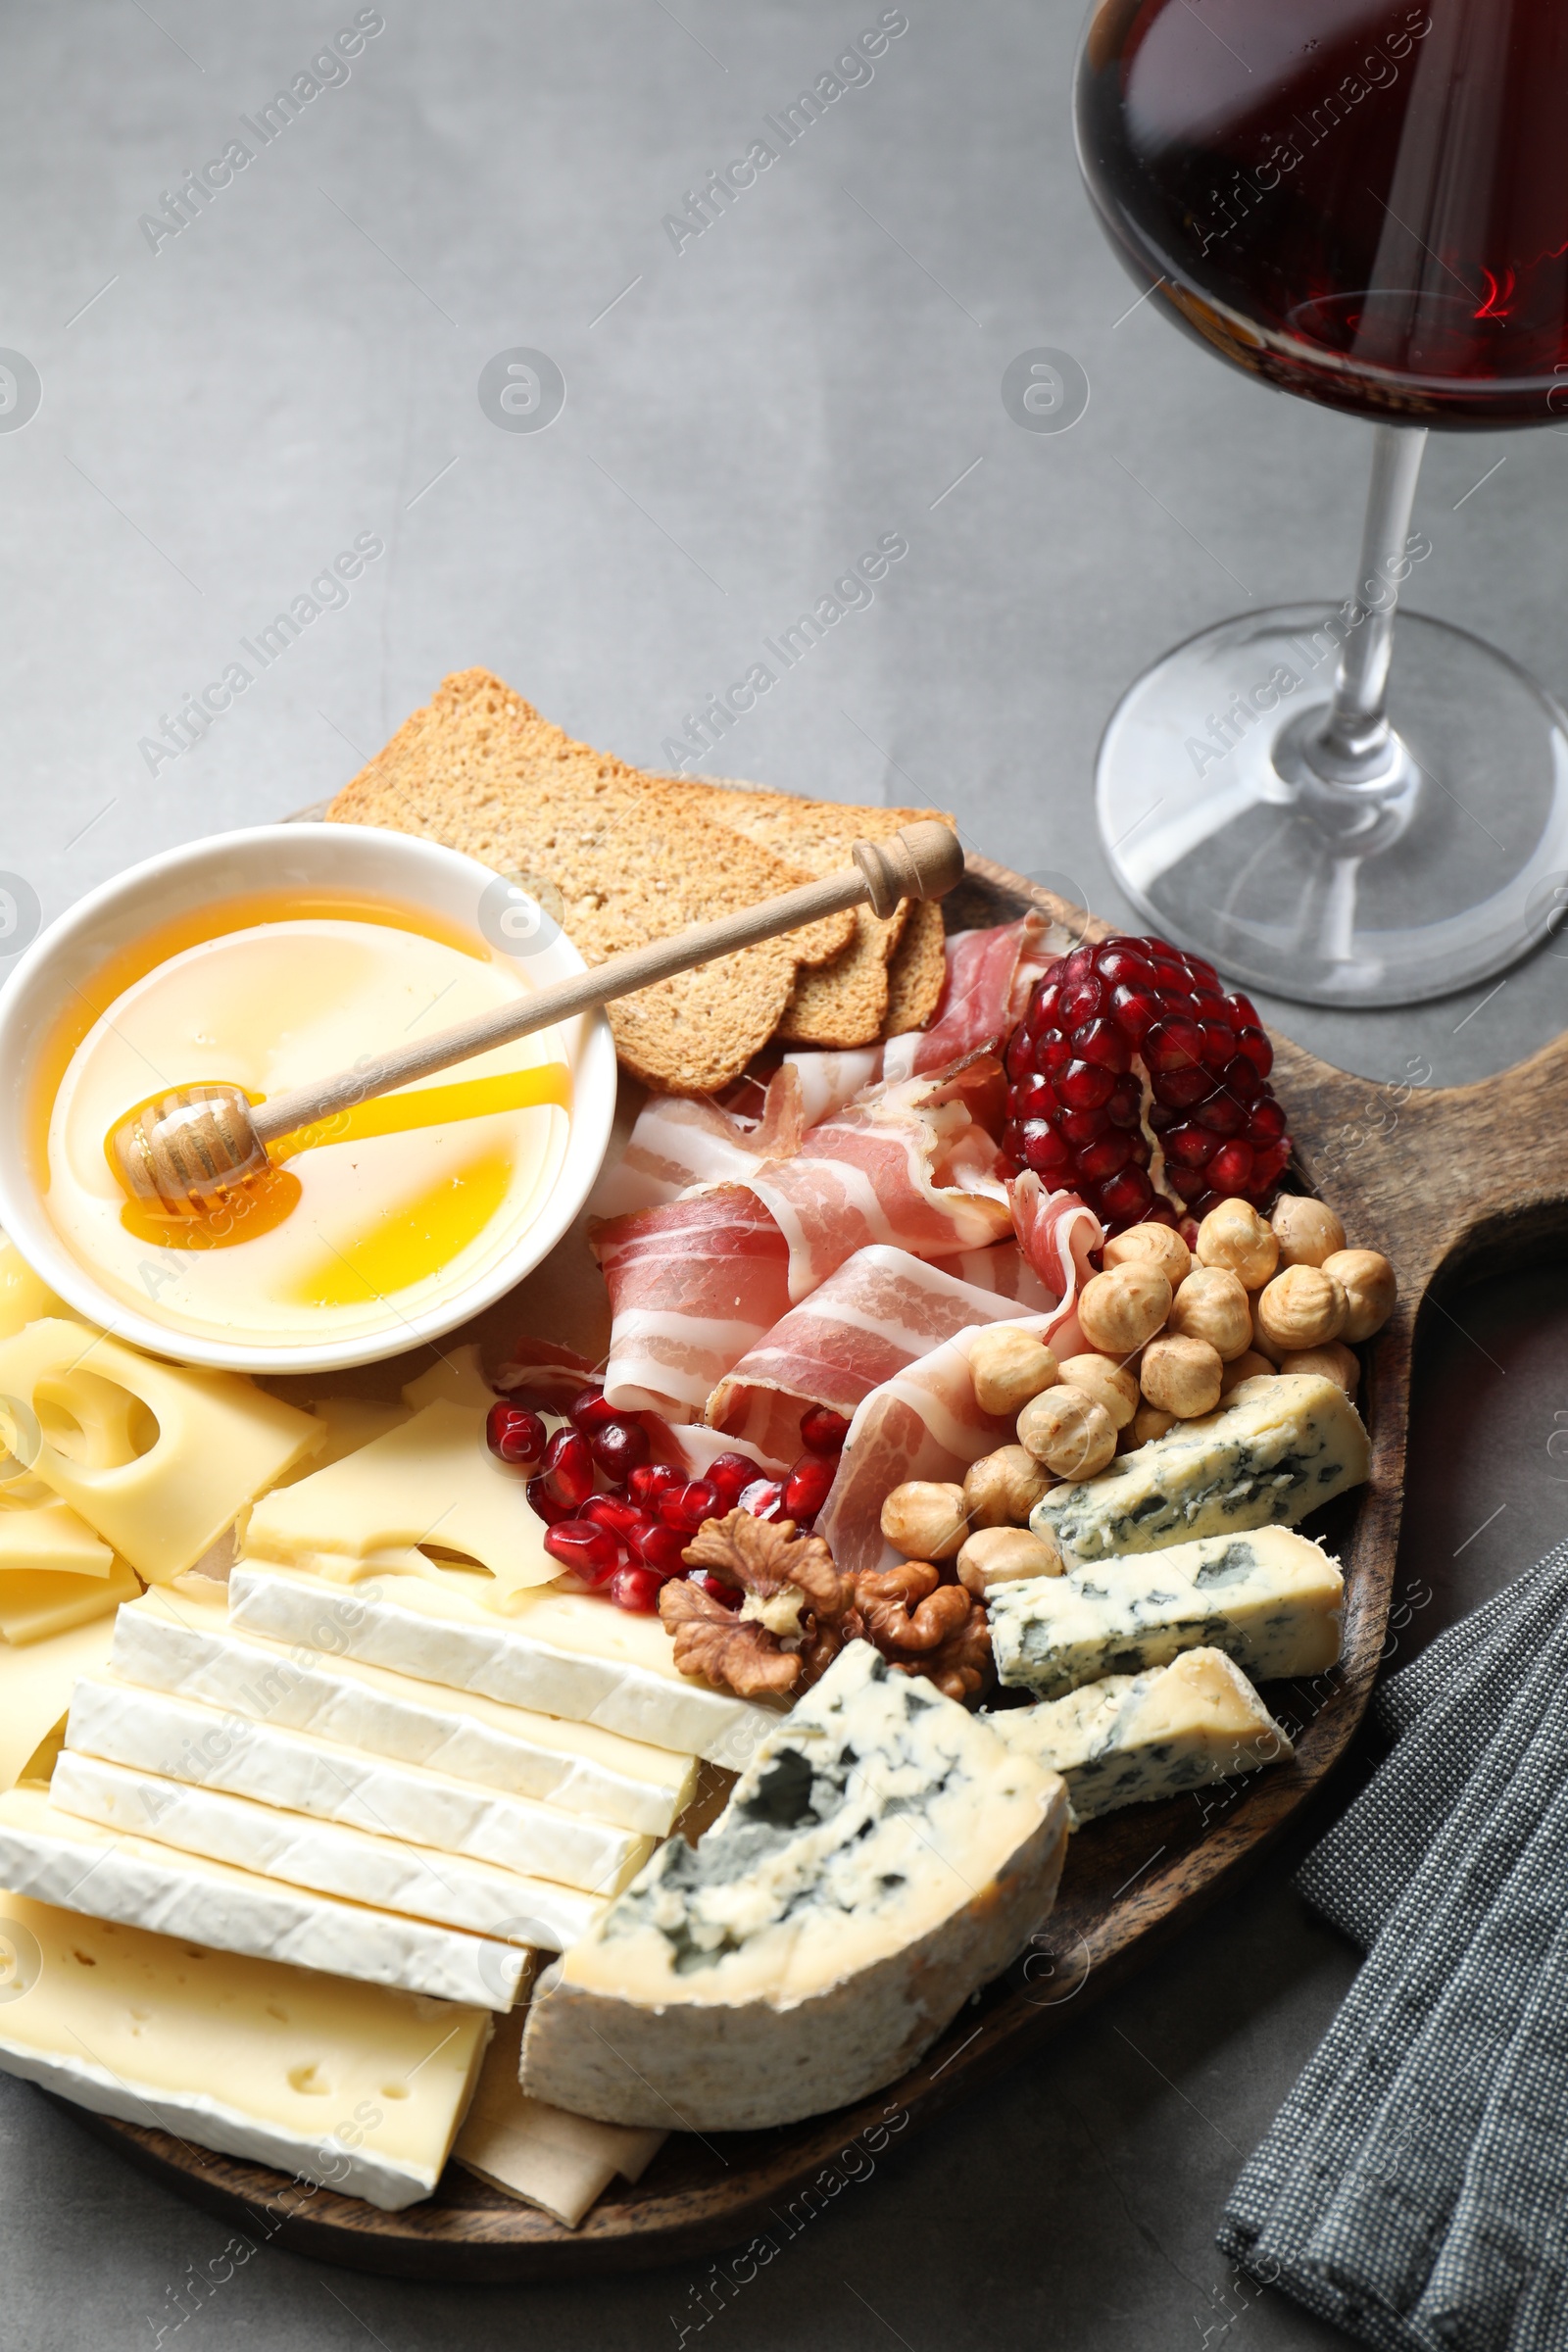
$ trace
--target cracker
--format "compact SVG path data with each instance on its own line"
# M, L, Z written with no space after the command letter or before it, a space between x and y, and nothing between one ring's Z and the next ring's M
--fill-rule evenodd
M940 902L917 902L910 907L910 918L888 968L888 1001L882 1035L887 1039L908 1030L924 1027L936 1009L946 977L946 937Z
M591 965L618 952L780 894L808 877L808 869L717 821L707 821L707 788L652 777L569 738L491 673L477 669L452 675L330 805L327 817L415 833L446 843L499 871L543 878L561 893L561 924ZM802 964L838 955L854 935L851 915L842 914L663 982L607 1006L621 1063L656 1091L678 1093L714 1092L731 1082L778 1026Z

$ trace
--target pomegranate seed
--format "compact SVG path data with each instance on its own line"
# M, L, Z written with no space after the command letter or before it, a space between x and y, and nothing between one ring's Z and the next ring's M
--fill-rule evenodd
M1255 1152L1250 1184L1267 1190L1277 1183L1289 1164L1292 1147L1289 1136L1283 1136Z
M783 1507L784 1488L782 1482L760 1478L743 1491L738 1498L738 1507L764 1521L775 1521L786 1516Z
M1133 1158L1133 1139L1122 1130L1114 1130L1077 1155L1080 1175L1096 1183L1102 1183L1119 1172Z
M1105 1106L1112 1125L1134 1129L1140 1125L1141 1103L1141 1091L1137 1079L1129 1076L1119 1081Z
M1151 974L1149 960L1139 941L1122 938L1115 938L1102 944L1095 956L1095 968L1101 977L1112 983L1146 984Z
M1054 1079L1065 1068L1072 1055L1070 1042L1055 1029L1048 1029L1035 1037L1032 1052L1032 1067L1037 1074L1049 1080Z
M1186 1124L1174 1128L1164 1136L1163 1145L1167 1162L1184 1167L1202 1168L1218 1149L1218 1139L1214 1134L1196 1124Z
M1147 983L1136 985L1121 985L1115 989L1111 1002L1112 1016L1134 1046L1139 1047L1150 1030L1159 1018L1161 1008L1158 998Z
M626 1418L604 1421L587 1433L586 1442L594 1461L613 1480L624 1481L633 1469L646 1463L652 1448L647 1429Z
M1272 1047L1260 1028L1247 1027L1238 1032L1236 1042L1238 1051L1247 1056L1257 1070L1260 1077L1267 1079L1273 1064Z
M623 1609L637 1613L657 1613L659 1592L665 1580L644 1567L626 1567L616 1571L610 1579L608 1589L611 1599Z
M1037 1035L1044 1029L1054 1024L1056 1007L1060 992L1058 982L1053 979L1044 979L1036 984L1031 996L1024 1024L1031 1033Z
M1152 1075L1167 1074L1186 1069L1200 1062L1203 1043L1202 1032L1197 1023L1181 1014L1157 1022L1142 1042L1143 1056Z
M1171 1128L1181 1123L1181 1111L1156 1100L1151 1106L1148 1121L1151 1132L1157 1136L1162 1136Z
M1234 1138L1223 1145L1208 1163L1206 1171L1211 1187L1222 1196L1240 1193L1247 1185L1252 1173L1254 1155L1251 1146L1242 1138Z
M660 1497L664 1494L686 1483L684 1471L670 1464L659 1463L633 1468L626 1482L631 1499L647 1510L656 1509Z
M573 1427L585 1434L612 1415L612 1408L605 1403L602 1387L596 1386L584 1390L575 1397L567 1408L567 1416Z
M622 1495L606 1493L590 1495L580 1507L579 1519L604 1527L620 1542L629 1541L634 1531L649 1523L647 1514Z
M1208 990L1217 994L1219 990L1218 974L1213 964L1201 957L1189 954L1182 957L1187 970Z
M527 1481L525 1492L526 1500L536 1515L550 1526L574 1517L577 1506L558 1499L552 1492L549 1480L541 1475Z
M1067 1144L1044 1121L1027 1121L1023 1127L1023 1156L1026 1164L1044 1178L1051 1179L1055 1190L1054 1179L1072 1166L1072 1153Z
M799 1522L814 1519L827 1497L837 1472L837 1459L808 1452L802 1455L790 1472L783 1489L784 1515Z
M739 1588L726 1582L711 1571L694 1569L686 1580L730 1609L738 1608L744 1595Z
M1228 1001L1234 1024L1239 1028L1262 1029L1261 1020L1250 999L1242 992L1233 992Z
M1015 1081L1027 1074L1032 1067L1032 1039L1027 1026L1021 1023L1009 1041L1004 1058L1004 1064L1008 1080Z
M1188 1067L1173 1071L1156 1073L1152 1078L1152 1091L1159 1102L1176 1108L1189 1108L1212 1091L1212 1075L1200 1067Z
M1123 1075L1131 1068L1131 1052L1127 1041L1113 1020L1102 1017L1087 1024L1073 1041L1077 1058Z
M705 1474L708 1482L715 1488L725 1508L734 1507L740 1492L758 1476L758 1465L749 1457L738 1452L728 1452L715 1457Z
M519 1464L536 1462L545 1450L546 1433L542 1419L534 1412L510 1401L501 1401L491 1407L486 1419L486 1437L489 1449L503 1462Z
M1194 994L1193 1010L1201 1024L1217 1024L1229 1036L1231 1029L1230 1009L1223 997L1214 990L1200 987Z
M724 1504L719 1489L707 1480L696 1480L666 1492L659 1500L659 1515L667 1527L695 1534L705 1521L721 1514Z
M571 1428L560 1430L549 1440L543 1455L542 1468L544 1482L554 1500L573 1508L585 1500L594 1490L594 1465L586 1441L578 1432Z
M1097 1109L1108 1101L1115 1088L1115 1073L1108 1069L1078 1059L1071 1060L1055 1084L1055 1090L1063 1108L1077 1111Z
M848 1417L822 1405L812 1405L802 1415L800 1426L801 1441L809 1452L824 1454L836 1454L841 1451L847 1439L850 1423Z
M640 1563L652 1571L665 1578L680 1574L684 1565L683 1554L692 1530L681 1530L650 1520L630 1541L630 1546Z
M1150 1139L1139 1130L1128 1137L1133 1163L1146 1169L1151 1163L1152 1156L1152 1146Z
M1100 1012L1108 995L1102 982L1089 971L1082 977L1070 978L1061 990L1055 1013L1056 1023L1065 1031L1076 1030Z
M1221 1074L1221 1082L1227 1091L1248 1105L1254 1102L1263 1090L1264 1083L1254 1065L1244 1055L1236 1053L1226 1064Z
M1145 1212L1141 1221L1148 1223L1157 1222L1174 1229L1179 1223L1177 1212L1169 1201L1157 1195Z
M1082 943L1062 960L1061 975L1065 980L1077 980L1094 972L1096 950L1087 943Z
M1143 1169L1128 1167L1100 1189L1100 1204L1106 1218L1119 1227L1138 1222L1145 1218L1154 1199L1152 1185Z
M1048 1118L1058 1106L1056 1090L1047 1078L1031 1072L1012 1086L1009 1097L1009 1108L1016 1119Z
M1201 1025L1202 1047L1202 1059L1205 1067L1216 1072L1222 1071L1232 1056L1233 1045L1232 1033L1227 1026L1206 1021Z
M1198 1106L1195 1115L1197 1122L1221 1138L1239 1135L1247 1123L1246 1107L1235 1097L1222 1090L1217 1091Z
M1204 1169L1173 1165L1167 1162L1166 1176L1173 1189L1190 1207L1209 1191L1209 1179Z
M1077 1152L1096 1142L1109 1130L1110 1124L1108 1113L1102 1106L1092 1109L1062 1111L1056 1122L1057 1130Z
M1256 1103L1252 1108L1250 1123L1250 1135L1255 1144L1272 1144L1285 1136L1285 1112L1279 1102L1271 1098Z
M591 1585L612 1576L621 1564L621 1549L615 1536L603 1526L582 1518L568 1518L549 1526L543 1539L544 1546L550 1556Z

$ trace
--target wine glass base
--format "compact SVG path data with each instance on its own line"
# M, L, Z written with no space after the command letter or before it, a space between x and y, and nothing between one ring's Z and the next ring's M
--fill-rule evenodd
M1209 956L1226 975L1293 1001L1319 1004L1399 1005L1450 994L1505 968L1568 921L1568 719L1552 699L1510 660L1466 632L1423 616L1399 613L1388 709L1396 733L1387 769L1346 796L1322 789L1307 753L1329 710L1346 624L1344 606L1297 605L1238 617L1205 630L1169 654L1128 689L1106 727L1097 765L1098 819L1118 884L1163 937Z

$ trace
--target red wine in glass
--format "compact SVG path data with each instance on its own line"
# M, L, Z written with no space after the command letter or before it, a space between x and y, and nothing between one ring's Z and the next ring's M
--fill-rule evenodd
M1395 605L1433 543L1409 526L1425 430L1549 424L1568 410L1568 0L1102 0L1079 58L1075 105L1081 165L1102 227L1154 306L1223 358L1272 386L1376 422L1373 490L1355 591L1339 607L1287 608L1208 630L1137 683L1113 716L1100 760L1101 812L1117 873L1143 910L1254 984L1308 1001L1394 1004L1449 992L1497 969L1560 927L1568 908L1568 734L1556 704L1511 663L1464 633L1405 614L1389 706Z

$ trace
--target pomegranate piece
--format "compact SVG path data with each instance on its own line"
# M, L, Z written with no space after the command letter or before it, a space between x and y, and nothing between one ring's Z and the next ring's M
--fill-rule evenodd
M780 1520L787 1516L783 1506L784 1482L760 1477L741 1492L736 1505L751 1515L769 1522Z
M567 1407L566 1416L573 1426L584 1434L612 1416L612 1409L605 1402L602 1388L595 1385L582 1391Z
M642 1511L623 1494L605 1493L590 1495L580 1507L580 1518L609 1530L619 1542L630 1542L633 1532L654 1523L646 1512Z
M612 1418L599 1422L586 1433L585 1441L592 1458L609 1477L622 1483L632 1470L647 1463L652 1448L647 1429L626 1418Z
M758 1477L758 1464L751 1458L738 1452L719 1454L709 1466L706 1475L707 1482L717 1489L724 1509L736 1507L741 1492Z
M530 1464L539 1460L545 1449L546 1432L542 1419L533 1411L510 1401L501 1401L490 1408L486 1423L486 1436L489 1448L504 1463Z
M1213 964L1153 938L1116 937L1096 945L1086 943L1049 967L1031 993L1024 1018L1007 1043L1004 1061L1009 1084L1002 1150L1015 1169L1032 1168L1050 1189L1074 1189L1112 1231L1151 1217L1175 1225L1185 1210L1200 1217L1219 1198L1242 1197L1265 1208L1291 1157L1285 1114L1268 1084L1273 1053L1250 999L1224 992ZM1163 1145L1165 1195L1155 1193L1150 1172L1156 1139Z
M542 1481L554 1500L572 1509L584 1502L594 1490L594 1465L586 1441L576 1430L568 1428L558 1431L546 1445L542 1461Z
M567 1518L548 1527L543 1542L548 1554L587 1583L596 1584L611 1577L621 1566L622 1550L612 1532L602 1526L583 1518Z
M633 1566L619 1569L609 1579L608 1590L609 1597L620 1607L635 1613L657 1613L659 1592L666 1580L646 1568Z
M725 1504L718 1488L707 1479L687 1483L662 1494L658 1505L660 1516L667 1527L694 1535L707 1519L721 1515Z
M662 1494L686 1483L684 1473L677 1467L664 1462L633 1468L626 1482L630 1498L646 1510L655 1511Z
M819 1404L808 1407L801 1418L800 1433L803 1444L808 1452L826 1455L840 1453L847 1439L850 1425L848 1417Z
M526 1482L525 1496L534 1513L550 1526L574 1517L578 1505L559 1500L552 1490L551 1483L545 1476L536 1476Z
M639 1562L662 1578L678 1576L684 1571L683 1552L693 1531L683 1531L651 1519L629 1539L629 1546Z
M796 1462L783 1486L783 1515L800 1523L812 1520L825 1502L837 1472L837 1458L806 1452Z
M710 1570L693 1570L686 1580L722 1604L737 1610L744 1596L739 1587L725 1582Z

